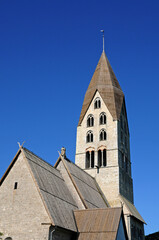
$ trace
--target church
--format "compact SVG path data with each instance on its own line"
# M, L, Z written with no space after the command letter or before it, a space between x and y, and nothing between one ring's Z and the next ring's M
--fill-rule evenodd
M66 150L63 146L54 167L31 151L22 146L20 146L18 151L0 181L0 230L3 240L77 240L144 240L144 220L137 210L134 204L133 193L133 181L131 173L129 130L124 94L114 73L103 49L102 53L85 95L77 128L75 164L66 155Z

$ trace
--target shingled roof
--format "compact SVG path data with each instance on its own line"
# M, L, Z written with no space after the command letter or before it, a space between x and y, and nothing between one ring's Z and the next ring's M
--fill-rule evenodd
M82 196L88 208L104 208L108 207L108 204L106 199L96 181L95 178L94 178L72 162L67 160L64 160L74 181Z
M52 219L54 224L57 226L74 231L78 231L77 230L73 214L73 210L77 209L77 206L59 171L49 164L31 152L25 148L23 148L23 151L31 169L33 173L35 179L37 183L40 190L40 192Z
M141 216L140 214L134 205L135 204L133 204L121 195L118 196L120 197L122 204L123 202L124 208L125 206L127 210L129 215L133 216L134 217L145 224L146 224L144 220Z
M74 212L77 226L80 234L78 240L86 240L90 239L95 240L93 239L100 240L115 240L117 237L119 226L120 220L122 216L123 218L122 212L122 208L108 208L106 209L97 209L79 210L75 210ZM127 237L126 230L124 225L125 236L127 240Z
M123 101L124 95L116 77L113 71L104 51L103 51L97 66L90 83L86 92L82 108L78 125L80 125L92 100L97 90L98 90L101 96L112 116L114 120L119 120L120 116L121 109Z

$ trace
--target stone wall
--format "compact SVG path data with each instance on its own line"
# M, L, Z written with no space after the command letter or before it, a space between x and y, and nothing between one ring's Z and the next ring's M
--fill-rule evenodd
M82 125L77 127L77 131L76 154L76 158L75 163L94 177L95 177L100 187L104 193L109 202L114 205L117 199L119 192L119 179L118 156L118 122L113 120L112 116L108 110L100 95L98 91L97 91L81 124ZM106 147L107 153L107 163L106 167L101 167L98 174L97 167L91 168L85 168L86 151L90 150L95 150L95 166L98 165L98 149ZM86 134L90 129L93 133L94 138L92 143L86 143ZM102 112L106 112L106 125L99 125L99 117ZM87 118L91 113L94 117L94 127L87 127ZM103 141L99 141L99 134L101 129L105 129L107 134L107 139ZM94 109L94 101L98 96L101 101L101 108L97 109Z
M45 224L49 224L50 220L43 204L41 198L37 189L34 182L27 164L21 153L0 188L0 232L4 233L3 240L7 237L12 237L13 240L40 240L38 239L48 240L49 229L49 225L42 225ZM15 182L17 182L17 189L14 189L15 185Z

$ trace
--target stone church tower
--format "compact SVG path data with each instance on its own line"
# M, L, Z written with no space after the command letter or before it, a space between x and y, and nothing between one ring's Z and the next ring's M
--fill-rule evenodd
M102 189L106 194L108 200L111 206L114 206L118 200L118 195L121 194L131 202L133 203L133 185L131 175L130 149L129 144L129 133L127 117L125 104L124 95L107 58L104 51L103 52L100 59L93 76L86 93L84 100L77 130L76 159L75 163L84 169L96 179Z
M112 69L104 51L103 51L97 66L87 90L85 96L83 104L77 129L76 150L76 154L75 163L95 178L105 195L110 207L119 206L126 203L137 211L134 205L133 196L133 182L131 174L130 146L129 135L129 130L126 109L124 94ZM131 228L133 228L136 223L130 223L126 216L126 222L129 233L129 239L136 239L131 237ZM138 220L144 222L139 214ZM142 225L138 227L143 232ZM125 216L128 215L125 209Z

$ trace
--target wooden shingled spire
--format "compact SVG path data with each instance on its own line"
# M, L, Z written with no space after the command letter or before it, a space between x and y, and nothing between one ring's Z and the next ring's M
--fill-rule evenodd
M97 90L100 94L103 100L111 114L114 120L119 120L120 116L121 108L123 103L124 95L121 88L108 60L104 51L103 51L97 66L90 83L86 92L82 108L78 125L81 125L81 123L93 98Z

